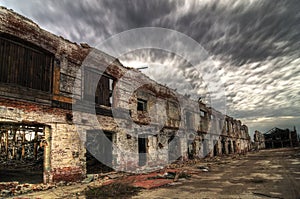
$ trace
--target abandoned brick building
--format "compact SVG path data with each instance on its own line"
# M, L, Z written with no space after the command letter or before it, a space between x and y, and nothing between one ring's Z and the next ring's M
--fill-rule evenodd
M267 148L276 148L291 147L295 147L299 146L299 140L297 132L295 127L294 126L294 130L286 129L281 129L276 127L272 129L265 133L264 132L265 146Z
M116 59L85 44L78 45L46 31L30 20L8 9L1 7L0 13L0 154L2 169L11 161L41 161L41 179L44 183L62 181L73 181L82 180L90 172L100 172L96 170L89 171L89 159L104 167L101 163L93 159L93 155L100 155L105 163L115 169L127 171L136 170L144 171L148 168L160 168L173 160L195 158L227 154L248 152L250 145L250 138L247 127L238 120L223 114L201 102L190 100L171 89L157 83L135 69L125 67ZM94 87L93 80L97 78L101 80ZM94 55L93 59L86 61L86 56ZM86 147L90 149L88 153Z
M264 149L265 147L265 138L263 134L264 133L260 133L262 132L256 130L256 132L255 130L253 137L254 135L254 146L253 148L257 149L255 150Z

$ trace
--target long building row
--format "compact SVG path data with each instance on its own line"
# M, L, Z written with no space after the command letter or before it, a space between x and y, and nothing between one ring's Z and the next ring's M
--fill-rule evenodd
M199 101L192 100L163 85L159 84L137 70L132 68L124 67L117 59L95 49L86 44L76 44L48 32L42 29L32 21L1 6L0 11L0 148L0 157L8 160L20 160L33 161L39 158L38 154L42 152L42 162L43 182L70 181L82 180L89 173L98 172L110 169L135 172L143 172L159 168L176 160L183 160L215 156L224 154L243 153L248 152L250 145L250 139L247 126L240 121L223 114Z

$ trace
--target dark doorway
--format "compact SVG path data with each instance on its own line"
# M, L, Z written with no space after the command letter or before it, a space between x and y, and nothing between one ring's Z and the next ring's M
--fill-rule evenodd
M0 181L4 182L17 181L21 183L42 183L43 181L44 150L45 142L45 135L44 126L37 124L28 124L6 123L0 123Z
M231 154L232 152L232 150L231 141L228 141L228 153Z
M203 153L204 157L208 156L209 152L208 140L206 139L204 139L203 142Z
M87 143L86 162L87 174L99 173L103 173L113 171L112 164L113 155L112 153L113 147L112 142L113 144L113 136L112 132L103 131L103 132L99 130L90 130L92 131L87 131Z
M139 161L139 166L143 166L146 165L147 159L147 148L148 138L143 135L143 137L138 136L138 145Z
M222 146L222 154L226 154L225 140L223 138L221 142Z
M186 125L187 129L193 129L194 125L193 118L193 116L191 112L186 112L186 123L187 127Z
M216 140L213 141L214 147L214 156L217 156L218 154L218 141Z
M178 137L174 135L172 135L168 140L168 155L169 163L171 163L179 159L180 157L181 159L181 148L180 141L179 137Z
M233 153L236 153L237 149L236 143L237 142L233 141Z
M194 159L194 142L191 140L189 140L187 144L188 146L188 159Z

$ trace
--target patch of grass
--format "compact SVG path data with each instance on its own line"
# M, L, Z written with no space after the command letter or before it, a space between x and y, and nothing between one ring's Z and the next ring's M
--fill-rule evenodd
M125 198L129 198L132 196L137 195L137 194L140 190L140 188L134 187L126 183L117 182L119 183L114 183L107 185L99 187L94 187L92 188L88 187L84 192L85 195L87 199L98 198Z

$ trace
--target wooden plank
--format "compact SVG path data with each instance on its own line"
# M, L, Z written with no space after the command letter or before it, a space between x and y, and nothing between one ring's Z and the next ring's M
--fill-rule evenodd
M37 160L37 149L38 145L37 140L38 142L38 136L37 138L38 134L38 127L36 127L34 141L34 152L33 150L35 160Z
M55 62L54 67L53 82L53 94L57 95L61 92L59 90L60 84L60 68Z
M18 51L19 47L16 45L15 44L13 48L12 63L12 82L15 84L17 84L18 78L19 69L18 62Z
M4 52L5 48L4 50L5 45L5 41L1 38L0 39L0 82L3 82L4 71L3 71L5 66L4 65Z
M5 151L6 149L5 153L6 151L6 157L8 160L8 130L6 130L6 134L5 145Z
M26 54L25 59L25 63L27 63L23 66L26 68L26 73L24 75L24 82L23 86L28 87L29 87L30 81L31 80L27 77L30 75L30 53L26 48L25 50L25 56Z
M3 59L3 76L2 76L4 84L5 83L7 83L8 75L8 57L7 53L4 53L9 51L9 45L5 40L4 44Z
M43 60L44 67L43 68L43 80L45 87L44 86L44 91L49 92L50 92L52 88L51 89L51 84L53 75L52 73L53 61L52 57L48 56L45 55L44 59Z
M38 57L38 65L39 73L37 74L38 80L40 83L39 91L40 90L45 91L48 90L44 88L46 88L46 82L44 80L44 69L46 66L44 65L45 55L43 54L39 54Z
M7 70L8 68L7 75L8 79L7 80L8 83L12 83L12 76L11 78L12 74L12 62L11 64L12 56L11 58L13 50L13 46L10 42L9 44L9 50L7 56L8 57L7 60Z
M12 159L15 159L16 153L14 145L15 146L16 145L16 141L17 137L16 135L17 131L13 129L10 130L13 132L12 149Z
M2 138L3 134L0 128L0 154L2 154ZM1 44L0 43L0 45L1 45Z
M22 160L24 160L25 156L25 131L23 131L22 138Z
M54 95L52 99L55 100L62 102L68 103L72 103L72 98L66 97L64 96Z
M42 59L42 55L38 53L37 52L35 60L36 64L36 69L35 76L36 82L38 86L37 85L36 89L44 91L43 89L44 81L43 83L41 76L42 78L42 68L43 66L41 64L42 60L40 59Z
M24 73L24 60L23 62L25 54L24 53L24 48L19 47L18 57L18 61L19 73L21 75L18 75L18 82L16 82L20 85L22 85L22 80Z
M47 66L45 69L46 73L45 76L47 79L47 88L49 92L52 90L52 84L53 84L52 80L54 69L53 70L54 64L54 57L52 56L48 56L48 59L50 64L48 66L48 62L46 62L47 64L45 65L50 67L48 68Z
M32 81L32 87L30 88L37 89L38 89L38 83L39 85L38 78L38 72L39 74L38 67L38 54L36 52L32 51L32 73L31 77Z

